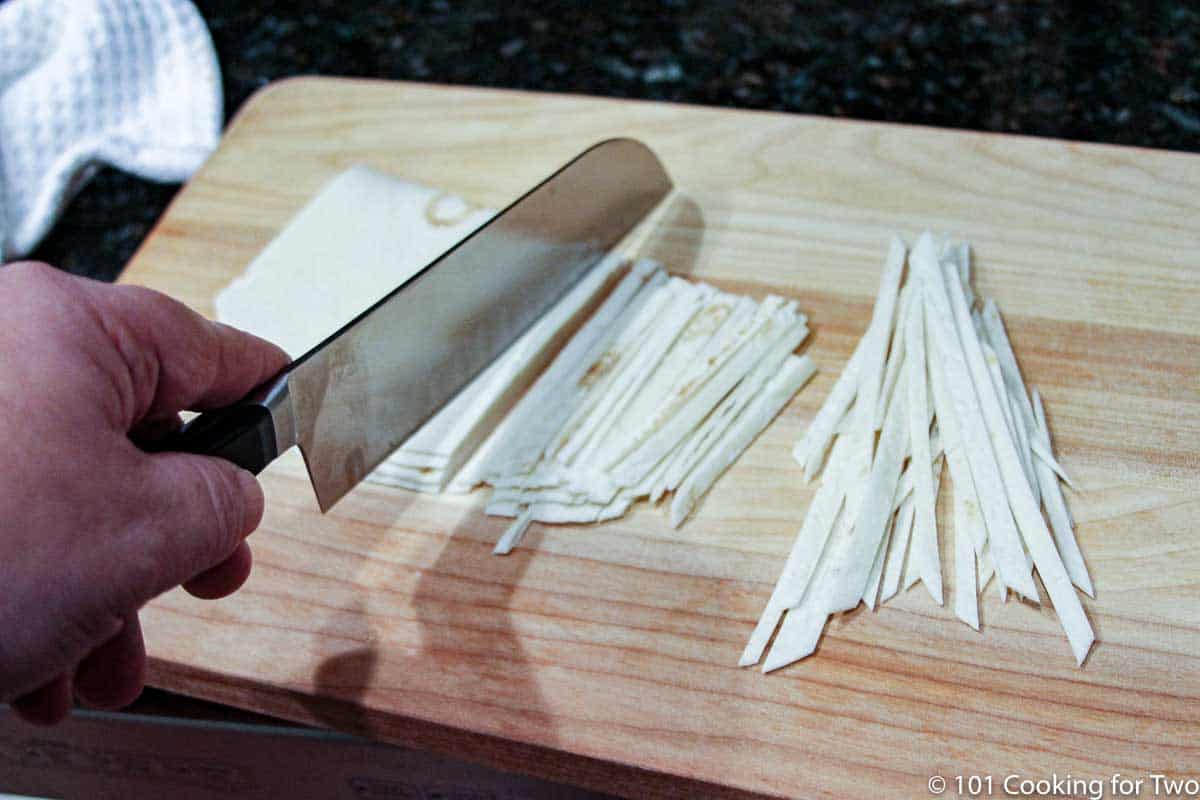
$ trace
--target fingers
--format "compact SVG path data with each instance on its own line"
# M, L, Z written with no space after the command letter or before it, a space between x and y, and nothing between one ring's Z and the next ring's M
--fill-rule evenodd
M200 574L183 584L184 589L195 597L202 599L220 599L237 591L249 577L252 566L252 555L249 545L244 541L239 543L233 554L216 566Z
M20 717L30 723L42 725L52 725L62 721L69 713L72 706L72 688L70 676L64 674L30 693L12 701L11 706Z
M134 491L141 513L120 545L124 580L137 587L132 601L138 606L155 596L201 575L235 555L243 539L260 524L264 508L263 492L255 476L219 458L176 453L145 455L138 488ZM215 591L240 581L236 574L217 574L210 587ZM234 562L232 572L248 568L248 559ZM201 590L210 585L207 578L200 583Z
M144 687L146 664L145 647L137 613L128 616L121 630L114 636L91 652L80 664L76 670L74 680L75 694L86 704L98 709L115 709L129 705L140 695Z
M32 723L46 725L56 724L67 716L72 706L73 695L77 694L82 701L91 706L103 709L113 709L127 706L137 698L144 687L145 673L145 648L138 617L134 614L127 618L120 631L87 655L75 670L74 681L69 674L61 675L45 685L13 701L12 706L19 716Z
M129 427L144 418L162 418L184 409L200 410L232 403L278 372L289 362L288 356L276 346L260 338L219 323L212 322L165 295L141 287L91 284L85 285L98 314L129 368L134 399L130 406L134 418L125 421Z

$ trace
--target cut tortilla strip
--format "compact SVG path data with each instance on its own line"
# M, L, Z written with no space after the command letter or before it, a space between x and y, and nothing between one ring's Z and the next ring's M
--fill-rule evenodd
M640 484L659 463L658 454L669 455L711 411L704 400L697 400L696 396L717 375L723 373L723 380L735 386L752 366L747 361L746 344L769 326L769 312L746 298L740 298L730 314L694 357L686 359L682 369L666 387L666 394L651 398L647 404L648 419L630 421L631 435L625 441L607 444L601 468L613 467L613 460L635 460L646 452L643 448L657 448L654 458L649 458L632 470L613 470L613 479L622 485L631 486Z
M762 673L768 673L796 662L813 654L830 615L815 606L805 605L787 612L774 643L763 664Z
M533 521L555 524L578 523L590 523L615 518L624 515L632 503L632 499L618 495L610 504L583 503L569 504L550 502L536 502L526 506L522 503L498 501L487 505L485 510L488 515L515 518L528 511Z
M825 556L825 549L841 514L843 499L835 481L823 484L808 512L770 599L739 660L739 666L750 666L758 663L784 612L798 606L807 596L808 590ZM831 456L831 466L839 454L836 446Z
M630 403L615 416L610 426L597 436L582 458L585 463L604 469L613 464L637 446L655 431L655 419L675 388L699 358L703 358L707 347L733 313L738 298L705 287L708 295L675 339L670 349L642 387L635 390Z
M845 483L841 478L841 472L851 469L849 439L839 438L830 455L830 462L826 469L826 475L806 515L777 585L780 596L780 604L785 608L793 608L802 601L841 510L845 496Z
M812 374L812 359L789 354L808 334L795 303L770 295L760 303L674 278L655 281L651 275L618 312L609 313L609 329L567 358L573 340L502 425L503 434L485 443L484 449L493 449L484 466L472 459L472 480L481 477L494 487L486 512L497 516L517 516L528 510L532 522L598 522L623 514L638 497L657 497L679 483L672 505L673 521L679 524L700 497ZM497 441L516 445L518 454L504 453ZM603 467L614 459L620 459L613 471ZM760 419L767 404L774 404L769 415Z
M646 440L611 470L612 476L621 486L635 486L694 429L735 385L747 374L770 347L771 338L762 334L769 333L773 324L770 311L764 311L744 332L726 359L697 386L689 386L686 394L680 397L672 415Z
M434 494L439 492L447 480L442 475L432 479L414 479L394 474L384 479L377 479L371 482L396 488L417 492Z
M933 460L928 434L930 413L927 394L927 375L924 328L924 303L918 303L909 313L906 343L906 387L908 403L908 432L911 444L912 462L916 467L914 479L914 522L910 558L915 558L918 574L938 606L943 603L943 595L936 523L936 495L930 470L924 465L931 465Z
M1033 426L1033 412L1021 371L997 305L990 297L984 304L980 315L985 333L996 354L1008 390L1018 401L1018 405L1028 425Z
M668 334L667 327L677 327L686 321L671 313L677 302L681 302L694 311L696 295L685 282L670 277L665 284L649 290L647 298L618 320L602 354L591 363L581 379L581 399L546 448L544 456L565 464L571 461L561 454L586 435L590 425L599 424L609 407L621 399L625 388L637 379L639 372L645 373L645 356L661 357L668 342L660 342L659 333Z
M943 263L951 263L957 273L969 305L974 305L974 295L971 285L971 262L969 245L965 242L954 242L947 239L941 246L939 258Z
M1075 536L1074 525L1061 490L1055 477L1044 462L1038 461L1035 466L1042 489L1042 499L1051 525L1058 551L1073 583L1088 595L1094 597L1094 587ZM1033 404L1037 437L1048 450L1050 442L1042 401L1038 391L1033 389Z
M979 507L979 502L961 434L956 408L950 398L948 389L945 385L944 371L941 366L930 363L930 383L935 411L945 448L946 461L956 494L962 494L966 500L966 507L970 510L968 531L976 554L982 552L987 538L986 528ZM926 328L930 327L927 319Z
M1024 429L1024 452L1021 457L1029 459L1029 472L1033 472L1033 460L1038 454L1040 442L1032 434L1036 425L1033 410L1023 377L999 310L993 299L988 299L984 304L981 318L984 330L997 358L1009 397L1019 411L1018 430ZM1031 482L1035 492L1035 499L1040 502L1041 489L1035 476L1031 475ZM1071 485L1060 468L1055 470Z
M899 309L890 351L887 358L882 388L877 405L874 425L877 430L882 428L886 408L890 401L907 354L906 339L908 326L907 321L910 314L914 295L918 294L910 280L901 290L899 297Z
M905 591L919 582L924 582L920 572L921 559L915 557L913 552L916 546L915 539L915 526L913 531L910 535L909 552L902 574L901 585ZM935 461L932 469L933 491L936 497L940 487L942 461ZM938 574L938 580L941 581L940 566L940 553L935 556L927 557L927 560L937 564ZM936 602L938 597L925 584L930 593L931 598Z
M1030 486L1033 491L1035 502L1041 505L1041 491L1036 477L1035 466L1035 457L1032 452L1033 438L1030 431L1025 422L1024 414L1020 411L1018 400L1001 386L1001 401L1006 402L1010 412L1010 418L1014 424L1015 442L1023 465L1027 470L1027 476L1030 480Z
M1077 488L1064 469L1055 458L1048 446L1040 441L1033 439L1031 442L1031 449L1034 456L1044 464L1050 468L1061 480L1073 489Z
M788 330L771 348L760 362L701 424L699 428L675 451L663 471L662 480L649 492L653 503L666 491L677 489L684 478L709 451L747 405L760 391L766 382L778 373L785 361L807 336L808 329L801 321L794 321Z
M892 536L895 516L894 514L886 527L883 538L874 559L869 575L867 584L862 596L862 602L871 610L875 610L877 599L879 595L883 569Z
M450 460L448 455L437 453L428 453L410 449L401 449L392 454L385 463L392 467L412 469L445 470Z
M594 316L569 343L502 424L501 440L494 448L495 456L482 470L489 477L518 474L530 471L557 438L570 417L586 403L588 397L615 367L616 356L612 352L616 337L616 330L631 324L667 279L661 270L654 269L648 273L634 269Z
M909 283L900 291L896 335L881 336L869 328L856 351L855 375L844 372L793 455L814 475L830 441L837 441L805 526L830 531L825 542L816 536L796 543L788 560L791 574L811 576L785 606L785 581L781 578L748 648L746 663L758 659L777 624L780 632L762 667L771 671L813 651L829 616L864 601L871 606L891 598L900 587L921 578L914 555L917 537L917 465L935 458L928 405L955 482L955 614L974 629L979 629L978 597L994 576L1001 595L1007 597L1006 571L1028 599L1038 602L1038 577L1045 586L1080 664L1095 638L1067 579L1044 520L1030 511L1038 507L1044 478L1053 477L1053 469L1034 455L1035 447L1054 459L1031 414L1028 421L1021 405L1025 390L1018 373L1013 389L998 341L984 315L971 313L969 252L963 245L946 245L942 264L932 255L938 246L927 233L916 243ZM893 339L893 346L885 351L883 385L874 399L869 427L861 405L875 378L863 375L863 360ZM889 430L893 412L902 406L908 435L895 438ZM911 322L913 293L918 296L924 321ZM876 449L871 440L882 410L883 431ZM940 563L927 570L930 584L941 581ZM806 549L810 567L797 569L795 556ZM914 374L913 361L925 363L926 380ZM912 327L918 327L920 345L913 345ZM909 468L899 470L911 450Z
M711 381L720 377L730 380L729 386L733 386L752 369L763 350L754 348L764 346L795 318L779 297L769 296L758 306L744 297L728 319L709 339L697 357L685 363L684 370L676 376L664 398L649 402L647 422L633 444L641 446L668 425L679 425L678 417L682 414L685 419L699 411L706 412L715 406L697 402L697 396L703 394ZM617 461L610 458L602 467L609 468ZM629 455L633 447L627 447L618 457ZM686 431L690 427L685 423L682 429Z
M508 487L494 489L490 498L491 502L515 503L519 504L552 503L563 505L607 505L618 495L616 490L604 496L597 497L585 492L576 491L571 483L564 486L525 488Z
M532 511L526 507L516 518L497 542L493 551L495 555L507 555L520 542L532 521L533 517Z
M784 612L799 605L805 598L814 575L823 559L826 547L842 511L844 491L840 473L847 468L849 449L847 439L839 438L832 451L823 481L807 513L768 603L739 661L739 666L749 666L759 662L771 636Z
M510 413L505 416L497 426L471 456L460 470L447 484L443 491L447 493L462 494L469 493L485 482L488 467L495 455L497 445L505 438L507 431L511 430L513 417Z
M1051 447L1051 438L1039 391L1035 386L1031 392L1033 406L1035 413L1034 423L1031 430L1032 434L1031 441L1042 443L1047 448ZM1074 519L1064 501L1064 510L1073 527ZM1061 486L1057 493L1062 494Z
M816 566L811 589L800 605L788 611L762 666L764 674L809 656L814 650L830 614L829 609L832 595L843 582L842 569L847 563L853 539L850 533L854 522L845 514L841 514L836 521L825 552Z
M445 469L416 468L386 461L374 470L379 473L373 482L385 485L401 482L413 483L433 487L442 485L447 478Z
M1019 413L1014 414L1001 372L998 360L992 347L980 336L979 342L993 389L997 396L1006 431L1017 453L1028 484L1032 489L1035 485L1036 479L1033 473L1032 458L1029 452L1029 439L1021 435L1022 428L1018 426ZM977 334L982 334L982 325L976 325Z
M929 235L922 235L914 248L912 261L915 272L922 277L928 340L936 349L938 356L930 361L935 370L941 370L947 396L954 403L954 415L986 526L989 540L993 543L993 559L1006 585L1014 587L1025 596L1036 600L1037 594L1022 546L1021 537L1011 511L988 427L985 422L960 336L962 325L957 328L942 270L933 255L933 244ZM968 314L965 332L977 343ZM984 374L985 383L990 387L990 377Z
M902 503L911 496L914 489L915 480L911 460L904 469L898 482L896 491L893 497L893 510L897 510ZM935 462L944 457L944 451L939 433L935 426L929 437L930 444L929 448Z
M979 621L976 555L968 528L965 499L956 489L954 499L954 519L955 576L954 607L956 616L972 628L979 631Z
M612 365L604 357L615 336L615 331L635 318L641 307L668 278L653 262L642 261L637 263L520 400L492 437L498 440L489 447L492 457L478 469L487 478L522 473L530 471L590 390Z
M675 342L701 309L712 291L710 287L696 287L678 279L671 279L668 300L659 307L648 306L647 312L654 315L647 329L637 338L627 343L631 351L624 360L624 369L614 372L609 386L592 393L597 402L587 412L567 440L560 443L551 455L558 463L571 464L578 460L583 464L596 465L595 452L610 439L613 426L618 425L627 406L642 393L642 388L664 369L675 369L678 365L666 362L669 353L678 353Z
M897 511L892 531L890 548L883 572L879 603L885 603L898 593L903 575L910 546L911 535L915 513L914 504L911 493L901 504Z
M673 527L678 527L689 514L698 498L708 491L717 478L731 465L811 377L815 372L815 363L807 356L791 356L785 362L780 372L768 382L762 393L751 402L709 453L683 481L673 499L670 520Z
M793 456L804 468L805 481L810 481L819 471L839 424L855 400L858 384L858 374L863 358L864 340L860 339L854 353L839 377L829 395L810 424L804 436L797 444L793 451Z
M890 241L883 275L875 302L872 317L864 338L865 342L863 360L858 371L858 397L861 402L856 405L858 436L865 436L876 430L875 417L888 350L888 346L894 326L900 285L904 272L906 249L899 237L893 236Z
M843 496L837 493L832 483L821 487L829 490L823 495L819 492L805 520L770 599L739 660L739 666L748 666L758 663L784 612L799 605L803 601L812 578L822 560L824 551L841 509Z
M900 585L902 591L907 591L920 582L919 568L916 563L916 560L911 557L911 535L910 538L910 550L909 557L905 562Z
M1000 434L1004 424L1000 401L988 372L980 342L974 334L974 329L961 287L957 281L946 281L950 303L960 334L968 365L985 421L986 429L991 433L1003 486L1021 537L1048 593L1069 641L1078 664L1082 664L1094 641L1094 633L1064 566L1046 523L1034 499L1012 440ZM989 539L995 543L999 542L988 518ZM996 563L1007 585L1011 585L1000 561ZM1032 594L1026 594L1023 588L1017 587L1030 600L1037 600L1036 586ZM977 489L983 488L977 480Z
M977 554L977 592L981 596L996 573L992 562L989 549L985 546L983 550Z
M884 427L866 484L860 509L854 521L851 545L846 556L847 560L841 570L840 583L831 593L830 612L849 610L857 606L867 585L870 571L891 515L892 502L908 442L907 395L898 391L886 415Z
M738 667L752 666L760 661L763 653L772 635L775 631L786 610L782 605L769 603L760 617L738 661Z
M759 331L767 347L754 364L744 355L735 355L724 368L745 370L728 394L712 409L683 406L696 422L692 430L687 430L667 457L675 462L673 470L663 470L666 488L674 489L691 468L771 374L764 371L764 362L771 362L775 370L807 334L801 315L786 307L776 310L769 325ZM661 411L690 392L692 387L712 376L720 378L715 369L711 372L694 370L682 372L671 383L660 383L638 399L640 410L628 416L595 459L599 467L606 468L618 462L660 432L671 419ZM719 369L722 363L709 347L683 356L689 367L698 359L709 359Z
M898 510L901 505L912 496L915 481L914 476L913 463L911 460L904 469L898 481L892 502L894 511Z

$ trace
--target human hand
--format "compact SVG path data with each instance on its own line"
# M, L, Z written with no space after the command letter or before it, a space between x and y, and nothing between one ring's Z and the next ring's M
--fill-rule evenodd
M287 356L274 345L229 327L208 321L168 297L140 287L109 285L70 276L43 264L25 263L0 267L0 454L6 460L0 475L0 695L29 721L52 723L68 714L74 694L90 705L106 708L125 706L139 695L144 682L145 652L137 611L156 595L180 585L199 598L219 598L236 591L250 574L251 556L244 539L258 525L263 511L263 492L253 475L217 458L176 453L147 454L135 445L178 427L180 410L199 410L233 403L287 364Z

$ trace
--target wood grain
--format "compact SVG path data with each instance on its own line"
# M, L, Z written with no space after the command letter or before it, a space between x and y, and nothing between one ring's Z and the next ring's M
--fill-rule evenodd
M658 151L684 193L642 247L676 271L759 296L770 290L798 298L814 325L809 351L823 371L720 482L683 530L670 531L661 509L640 508L623 520L594 527L533 527L522 548L506 559L489 555L504 523L481 515L481 497L433 499L370 485L358 489L326 516L320 516L294 452L264 473L269 512L253 540L257 569L244 591L211 604L172 592L143 613L155 685L271 714L444 751L487 763L636 797L696 796L923 797L930 774L1190 774L1200 762L1200 551L1193 521L1200 512L1200 160L1196 156L990 135L646 103L375 82L304 79L269 86L242 109L219 151L177 199L122 278L162 289L201 310L329 177L360 162L497 207L588 145L612 135L638 136ZM1068 497L1098 594L1085 604L1100 641L1080 670L1051 611L988 596L977 635L914 589L877 613L858 611L832 623L815 657L770 676L734 667L812 496L787 452L831 386L865 325L890 232L915 235L926 226L967 239L977 247L977 287L1004 310L1027 381L1042 388L1061 460L1082 489Z

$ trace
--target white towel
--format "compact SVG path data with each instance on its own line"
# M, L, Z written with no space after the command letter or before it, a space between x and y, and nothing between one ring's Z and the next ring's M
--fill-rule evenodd
M52 225L62 208L101 164L108 164L151 180L174 182L187 179L217 146L222 120L222 100L219 70L209 32L194 5L185 0L0 0L0 262L30 253Z

